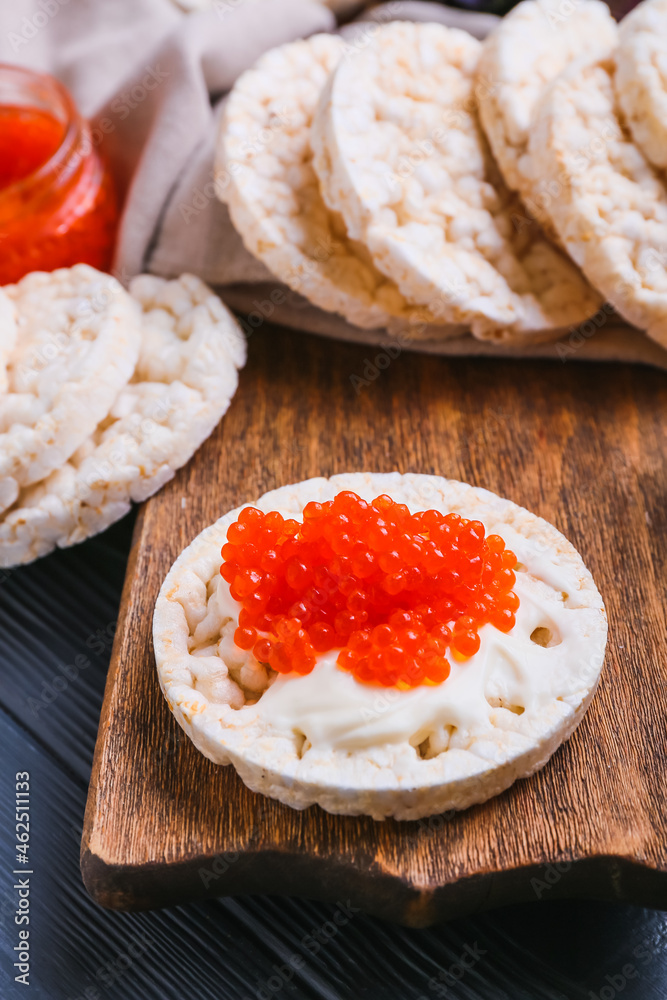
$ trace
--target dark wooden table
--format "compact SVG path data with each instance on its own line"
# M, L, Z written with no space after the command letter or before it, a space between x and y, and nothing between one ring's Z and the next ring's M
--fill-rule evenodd
M273 998L415 1000L450 997L460 1000L592 1000L665 1000L667 996L667 914L623 905L580 901L549 901L549 875L539 902L497 910L425 930L404 929L354 911L343 898L337 905L260 897L213 900L154 912L124 913L101 910L86 895L79 872L79 849L88 779L132 527L132 516L100 537L15 572L0 575L0 753L3 764L1 857L2 861L0 998L29 996L54 1000L125 998L136 1000L269 1000ZM584 395L629 391L635 399L663 394L666 375L649 369L514 362L433 360L443 376L443 392L451 381L465 380L470 390L492 392L495 375L515 378L530 399L532 377L553 379L555 392L571 370ZM15 906L14 781L19 770L31 773L30 988L14 984ZM471 426L468 453L459 458L464 477L475 482L485 429ZM371 350L330 343L321 346L333 359L343 352L349 373L362 372ZM490 399L494 435L511 433L508 415ZM382 395L395 374L367 388ZM254 336L251 350L259 350L268 330ZM633 454L626 455L630 482L633 478ZM656 744L664 745L664 732L656 734ZM657 514L656 532L665 528Z

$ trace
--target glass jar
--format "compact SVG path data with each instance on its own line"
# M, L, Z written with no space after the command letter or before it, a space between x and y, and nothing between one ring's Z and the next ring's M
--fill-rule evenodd
M0 285L14 282L30 271L39 270L49 271L82 262L107 271L110 267L118 219L117 199L109 171L93 142L90 126L79 114L69 93L56 79L15 66L0 64Z

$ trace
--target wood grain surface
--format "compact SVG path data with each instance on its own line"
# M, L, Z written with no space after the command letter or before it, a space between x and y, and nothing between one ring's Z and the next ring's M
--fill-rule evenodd
M250 339L250 357L230 412L191 463L140 511L128 568L97 743L85 819L81 861L85 886L106 907L138 909L213 895L253 892L280 893L334 901L345 898L369 912L415 926L512 901L579 895L667 906L665 719L667 715L667 668L665 657L666 486L664 414L667 410L667 381L663 373L636 366L436 358L329 342L265 326ZM173 560L201 529L229 509L283 483L346 471L397 469L459 478L506 496L554 522L580 550L605 597L610 621L608 654L598 694L578 731L541 772L486 803L461 813L411 823L331 816L316 807L300 813L248 791L231 768L216 767L197 752L171 717L157 684L150 636L152 612L159 585Z
M31 858L36 875L32 888L30 1000L259 1000L329 1000L432 1000L443 996L460 1000L589 1000L606 994L629 962L635 969L623 988L621 1000L664 1000L667 995L667 913L626 904L574 899L549 902L552 888L541 889L542 905L531 903L509 906L422 929L393 925L360 912L345 925L336 924L337 902L311 902L296 898L258 895L207 899L148 912L126 912L101 908L86 894L79 870L79 849L90 770L133 523L132 514L101 535L0 577L0 758L4 764L4 794L0 796L0 864L6 873L15 868L15 819L12 792L15 772L28 769L35 792L31 824ZM9 878L0 888L0 996L5 1000L23 1000L26 987L14 982L16 896ZM90 662L59 694L52 684L82 653ZM470 948L482 955L460 980L450 974ZM289 980L279 992L266 986L286 963Z

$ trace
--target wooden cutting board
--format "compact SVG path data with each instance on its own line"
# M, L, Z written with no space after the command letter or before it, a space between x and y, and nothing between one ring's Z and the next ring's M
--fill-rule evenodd
M414 926L513 901L589 895L667 908L667 819L665 815L667 687L665 600L667 564L667 379L665 373L639 366L432 357L333 342L265 326L250 339L250 358L231 410L190 464L140 511L126 579L89 790L81 859L83 878L91 895L104 906L128 909L155 907L209 895L280 893L336 901ZM330 816L315 806L300 813L247 790L231 767L216 767L197 752L170 715L157 683L151 641L151 619L158 588L171 563L199 531L229 509L281 484L346 471L397 470L455 477L494 490L554 522L576 544L597 580L611 619L608 653L599 692L579 729L540 773L484 804L460 813L410 823Z

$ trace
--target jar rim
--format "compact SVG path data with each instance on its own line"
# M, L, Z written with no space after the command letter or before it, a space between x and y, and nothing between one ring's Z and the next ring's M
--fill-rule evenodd
M65 86L55 77L46 73L39 73L21 66L0 62L0 91L4 80L15 84L18 93L23 91L28 98L31 90L41 89L46 110L52 110L57 106L58 116L64 120L65 128L62 140L58 147L48 159L31 173L13 182L0 190L0 203L5 200L14 200L18 194L23 198L37 191L51 181L53 177L66 173L66 165L80 140L84 125L84 121L77 108L71 95ZM26 101L24 107L40 106L35 102ZM0 106L10 106L0 94Z

